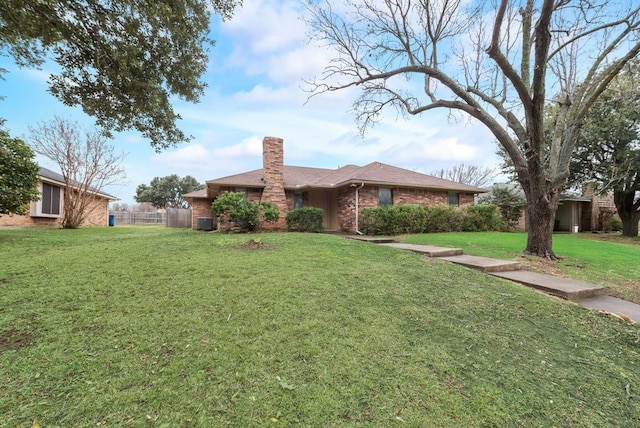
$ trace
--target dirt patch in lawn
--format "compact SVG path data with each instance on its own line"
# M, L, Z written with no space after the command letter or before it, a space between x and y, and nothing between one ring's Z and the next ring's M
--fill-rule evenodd
M14 350L18 350L29 346L33 344L33 334L29 332L23 332L16 330L8 330L10 331L0 332L0 353L7 351Z
M271 249L275 247L273 244L271 244L263 242L259 239L252 239L239 245L240 248L247 250L252 250Z

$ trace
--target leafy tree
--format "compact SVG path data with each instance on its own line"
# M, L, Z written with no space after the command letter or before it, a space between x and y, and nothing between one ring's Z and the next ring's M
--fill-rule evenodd
M12 138L6 130L0 129L0 214L16 213L21 215L27 213L29 201L39 200L40 196L38 189L38 180L39 166L33 161L34 153L24 141L16 138Z
M640 199L637 194L640 190L640 83L637 76L640 71L640 63L635 62L625 68L589 111L571 164L572 182L576 185L587 182L595 185L595 190L601 193L613 192L616 209L622 222L622 236L637 237L640 218Z
M518 225L523 209L526 205L526 200L522 197L518 188L508 185L503 185L497 184L492 187L490 193L479 197L479 204L488 204L497 206L500 210L501 216L506 225L510 228L514 228Z
M142 133L158 151L189 139L176 125L179 115L175 113L170 103L170 97L174 96L190 102L198 102L206 84L200 80L208 64L207 48L213 41L208 38L211 10L228 19L241 0L189 0L179 1L161 0L147 1L125 0L3 0L0 4L0 52L12 56L18 65L25 67L39 67L48 59L53 59L61 69L49 78L50 92L67 105L80 105L86 113L95 117L97 124L107 132L135 129Z
M447 169L442 169L431 172L431 175L441 178L472 186L483 188L487 187L492 184L493 179L496 177L496 169L462 163Z
M307 1L314 38L334 50L323 74L309 83L314 94L356 87L361 93L354 104L361 130L380 120L386 107L396 107L402 114L417 115L437 108L465 114L486 126L509 156L526 197L529 222L529 231L525 252L548 258L555 258L552 246L553 225L560 194L567 183L570 159L586 114L605 89L625 65L639 53L640 5L626 0L405 0L377 2L361 0L327 1ZM545 105L554 95L557 105L550 139L546 140L544 129Z
M197 190L203 189L204 185L200 183L194 178L188 175L182 178L175 174L163 177L156 177L151 181L149 186L142 184L137 187L136 192L135 200L140 203L147 202L151 203L156 208L190 208L189 202L183 199L182 195Z
M76 122L72 122L56 117L50 121L41 123L34 127L29 127L29 138L31 146L35 152L55 161L59 167L65 183L64 200L64 210L62 220L62 228L73 229L80 227L86 218L97 206L95 202L100 199L99 194L103 192L106 186L117 183L125 177L125 172L122 166L125 155L115 153L113 148L100 132L82 130Z
M241 232L249 232L255 230L259 224L261 212L265 221L275 223L279 218L280 213L276 205L270 202L259 202L246 199L244 193L236 192L224 192L213 201L212 206L212 213L218 217L218 227L220 231L227 232L234 230Z

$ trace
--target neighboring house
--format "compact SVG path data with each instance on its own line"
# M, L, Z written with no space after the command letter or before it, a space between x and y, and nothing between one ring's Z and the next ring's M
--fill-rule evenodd
M554 227L554 231L559 232L569 232L573 233L597 230L598 226L598 217L601 208L606 208L615 209L611 196L596 196L589 186L585 186L582 191L582 195L576 195L562 194L559 198L559 203L555 218ZM521 217L517 229L521 231L528 231L528 221L526 217L526 209L523 209ZM506 186L519 191L520 196L524 199L524 193L521 189L520 185L516 183L498 183L491 186Z
M60 174L45 168L41 167L38 177L38 187L41 197L39 201L31 201L29 211L26 215L4 214L0 216L0 226L36 226L40 225L49 226L55 226L60 224L62 220L64 211L64 192L67 191L63 176ZM117 198L108 194L101 192L95 192L96 198L89 206L87 210L88 214L83 225L100 226L106 226L108 223L108 218L109 212L108 208L109 202L117 200Z
M348 165L335 169L314 168L283 165L283 140L275 137L265 137L263 141L263 168L243 173L207 181L205 189L182 195L192 204L193 229L204 229L197 225L212 224L214 220L211 211L211 204L218 195L226 191L243 192L249 200L273 202L280 209L281 217L277 224L263 226L273 229L286 229L285 214L297 207L315 207L324 210L324 230L357 232L359 228L359 215L363 208L390 205L414 204L423 205L448 204L457 206L472 205L476 194L485 192L485 190L377 162L362 166Z
M556 212L554 227L554 231L575 233L585 231L592 231L595 226L592 221L594 211L593 196L576 196L564 194L560 196L558 208ZM597 213L594 220L597 221Z

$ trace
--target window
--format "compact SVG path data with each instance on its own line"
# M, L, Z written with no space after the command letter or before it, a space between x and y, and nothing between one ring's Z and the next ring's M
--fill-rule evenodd
M393 205L393 198L392 189L390 188L384 188L380 187L378 192L379 194L379 206L392 205Z
M305 207L304 206L304 193L294 193L293 198L293 209Z
M41 214L60 215L60 187L45 183L43 183L42 198L42 205Z
M450 192L448 194L448 201L449 205L453 205L458 206L459 204L459 195L458 193Z

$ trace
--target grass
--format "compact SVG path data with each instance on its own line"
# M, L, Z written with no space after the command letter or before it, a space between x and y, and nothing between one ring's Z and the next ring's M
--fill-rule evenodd
M640 328L570 303L467 269L392 248L316 234L223 235L154 227L136 228L115 227L73 230L33 229L0 231L0 404L3 426L76 426L295 426L324 427L357 426L639 426L640 403L635 396L640 390Z
M611 294L640 304L640 239L632 239L610 234L556 234L553 238L553 247L556 254L563 258L559 262L543 261L536 257L526 257L522 254L526 244L527 236L523 233L481 233L441 233L403 236L398 239L408 243L437 245L462 248L466 254L521 261L531 269L588 282L606 287Z

